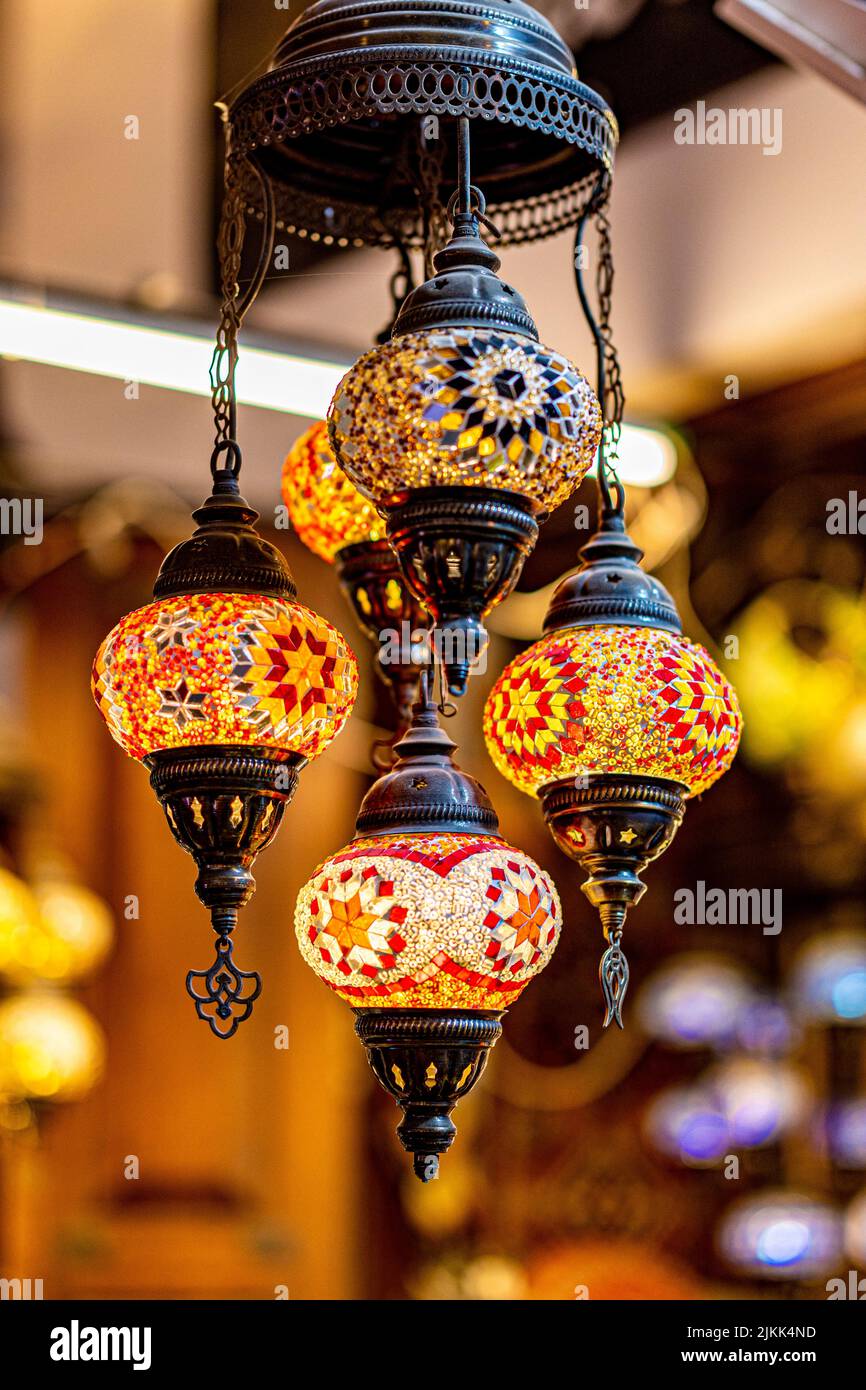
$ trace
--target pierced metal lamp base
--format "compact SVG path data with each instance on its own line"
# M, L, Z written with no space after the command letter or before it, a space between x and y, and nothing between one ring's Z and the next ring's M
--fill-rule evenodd
M256 885L251 870L258 853L270 843L280 825L285 806L294 793L305 758L275 749L237 745L207 745L155 752L144 760L151 773L151 782L175 839L194 859L199 870L194 891L209 911L217 937L215 961L208 969L188 972L186 984L200 1018L208 1023L214 1035L229 1038L249 1015L262 986L259 974L240 970L233 962L231 935L237 923L238 912L251 898Z
M488 639L482 618L512 592L540 532L533 503L520 494L477 487L441 487L415 490L407 501L388 509L387 536L397 555L406 584L434 619L440 649L438 653L450 695L464 695L471 667L486 648Z
M370 1065L381 1085L399 1103L404 1117L396 1130L404 1148L413 1154L414 1173L423 1183L438 1177L439 1157L450 1148L457 1130L450 1116L457 1102L472 1089L484 1071L490 1050L501 1034L501 1012L462 1010L410 1010L358 1008L356 1012L356 1033L366 1049Z
M581 889L599 913L608 946L601 959L599 975L606 1008L604 1027L614 1021L622 1029L622 1008L629 980L628 965L620 942L629 906L638 902L647 888L639 874L670 845L684 814L687 788L674 780L621 775L588 773L582 777L561 780L542 789L540 795L545 818L557 845L589 874Z

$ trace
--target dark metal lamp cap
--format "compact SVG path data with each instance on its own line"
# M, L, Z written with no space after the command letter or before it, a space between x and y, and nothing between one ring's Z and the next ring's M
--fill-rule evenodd
M626 532L623 518L618 511L603 514L600 528L580 551L581 567L561 582L553 594L543 626L545 634L561 629L606 625L646 627L681 633L682 625L673 598L659 581L639 566L644 554Z
M453 234L448 243L434 255L435 275L407 295L394 324L393 337L428 330L472 326L538 339L538 330L521 295L497 275L501 260L479 235L478 221L472 213L458 213L455 217Z
M254 524L259 515L236 489L215 484L214 492L192 515L198 526L193 535L173 548L163 561L153 589L155 598L207 592L247 592L278 598L295 598L297 589L283 554L255 530Z
M440 725L436 708L430 697L425 673L418 702L414 705L412 722L393 750L399 757L394 767L375 782L362 801L356 824L356 838L370 835L435 832L499 835L498 818L486 791L477 780L458 768L454 762L455 744Z
M574 74L574 56L549 20L533 7L518 0L408 0L320 0L302 11L279 45L270 66L274 69L290 62L354 48L438 48L443 54L458 47L470 55L474 52L483 58L493 51L507 55L513 61L534 62L553 72L570 75Z

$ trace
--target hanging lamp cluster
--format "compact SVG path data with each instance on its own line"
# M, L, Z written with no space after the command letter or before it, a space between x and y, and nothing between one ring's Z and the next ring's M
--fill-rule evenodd
M572 55L546 19L520 0L318 0L290 28L269 69L227 106L226 190L220 239L223 306L212 375L217 426L212 495L195 514L199 529L164 561L150 605L124 618L100 649L93 674L97 703L121 746L146 763L174 835L198 862L197 893L211 910L218 948L214 965L187 978L199 1013L223 1037L248 1015L262 982L233 964L231 938L239 907L250 897L254 856L273 838L300 771L338 734L356 697L356 661L338 631L298 602L283 556L254 530L256 515L239 494L234 380L238 330L269 269L277 229L330 244L387 246L398 251L393 327L343 376L328 413L292 446L281 472L282 499L300 540L335 569L396 699L398 739L358 812L355 838L315 870L296 901L295 924L300 953L324 983L351 1006L374 1073L404 1112L398 1132L421 1180L430 1180L455 1133L450 1112L481 1075L507 1009L550 959L562 928L558 896L546 872L502 839L488 793L457 766L432 688L459 699L486 644L485 617L512 592L547 514L570 496L598 459L599 528L552 599L541 639L503 671L485 706L484 733L495 767L519 788L538 798L555 842L587 873L584 892L599 911L607 943L600 969L606 1021L621 1024L628 972L621 941L626 914L645 891L639 874L672 841L688 798L708 788L732 763L741 723L734 693L704 650L685 639L671 595L640 567L641 552L624 530L624 492L614 469L624 398L609 324L613 273L607 216L617 124L602 99L577 80ZM595 341L596 390L562 352L543 346L523 297L502 279L490 241L527 242L573 227L579 252L588 222L599 231L596 316L575 254L578 299ZM237 291L247 220L261 226L259 261L243 297ZM427 279L412 286L411 252L423 250Z

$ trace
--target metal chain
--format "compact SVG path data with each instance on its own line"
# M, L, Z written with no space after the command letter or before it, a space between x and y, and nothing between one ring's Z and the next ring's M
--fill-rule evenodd
M599 306L598 325L600 335L604 344L605 376L601 403L607 436L604 458L609 469L618 455L625 401L618 353L612 337L611 315L614 268L607 198L596 209L595 220L599 238L599 257L596 279Z
M604 175L597 181L584 206L576 227L574 261L576 286L583 311L596 345L597 393L602 410L603 430L599 449L598 484L604 513L623 513L625 494L614 465L620 440L624 406L624 396L619 359L613 340L610 322L614 273L610 227L607 210L610 187L608 177ZM589 216L595 219L599 240L596 288L598 303L597 316L592 310L583 277L583 237Z
M215 430L214 451L211 468L222 454L232 452L237 454L235 376L238 352L238 334L241 322L239 281L244 240L246 199L241 161L231 155L230 126L227 125L227 149L223 203L217 245L220 270L221 309L210 373Z

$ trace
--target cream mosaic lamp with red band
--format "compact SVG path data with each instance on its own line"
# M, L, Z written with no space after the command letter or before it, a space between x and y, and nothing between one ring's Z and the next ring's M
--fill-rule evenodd
M439 725L434 707L426 700L426 688L409 731L397 745L397 765L371 788L360 809L355 840L320 866L298 895L295 917L297 939L304 959L325 983L356 1010L356 1028L377 1078L404 1110L398 1133L405 1148L413 1153L415 1172L425 1182L436 1175L439 1155L451 1145L455 1130L450 1114L458 1100L472 1088L484 1069L488 1051L501 1033L500 1017L550 959L561 932L561 910L555 887L536 863L500 838L495 813L484 789L453 764L454 745Z
M257 515L239 495L233 474L217 470L213 495L194 514L199 530L168 554L156 582L153 602L123 618L100 646L93 668L93 695L113 737L129 755L145 763L175 839L193 856L199 869L195 892L210 910L217 941L215 961L208 970L188 972L187 985L199 1015L218 1037L229 1037L249 1014L261 988L260 977L233 964L231 935L240 909L253 893L252 862L274 837L303 766L323 752L344 725L356 697L358 678L355 657L338 631L324 619L297 602L294 583L282 555L252 528Z
M608 945L599 970L606 1007L605 1027L614 1019L622 1028L622 1005L629 977L620 939L627 911L646 891L638 873L668 846L682 818L686 800L705 791L729 768L737 749L742 723L735 693L706 651L682 635L677 611L667 590L637 566L642 554L625 533L621 516L610 517L581 553L585 564L556 589L545 623L546 636L512 661L495 684L485 707L484 730L488 749L497 769L520 789L540 798L549 827L561 848L589 872L582 891L599 910Z

